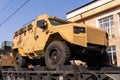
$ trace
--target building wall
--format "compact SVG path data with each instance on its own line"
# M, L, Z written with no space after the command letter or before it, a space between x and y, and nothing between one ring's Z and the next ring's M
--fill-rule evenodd
M87 25L91 25L91 26L100 28L99 25L99 24L98 20L109 16L113 16L113 20L114 24L113 23L114 26L113 30L115 34L115 37L113 38L109 37L109 46L111 46L115 45L116 47L116 53L117 59L116 57L117 61L117 65L120 66L120 29L119 18L118 13L120 13L120 7L119 7L106 11L103 12L95 15L82 20L76 21L80 23L85 23ZM113 62L114 64L114 59ZM112 55L114 55L113 53Z

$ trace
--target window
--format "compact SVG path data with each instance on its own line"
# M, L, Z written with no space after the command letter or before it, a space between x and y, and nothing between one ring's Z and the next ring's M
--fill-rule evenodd
M116 46L114 44L113 46L109 46L108 50L106 51L108 52L111 63L117 65L117 61L116 52Z
M115 36L114 31L114 27L113 16L109 16L98 20L99 24L99 27L105 30L107 30L105 31L109 34L109 38L114 38Z
M120 13L118 13L118 15L119 19L118 17L119 21L118 19L119 23L118 21L119 27L119 34L120 32Z
M51 24L55 26L64 24L68 24L69 22L63 20L57 19L49 19Z

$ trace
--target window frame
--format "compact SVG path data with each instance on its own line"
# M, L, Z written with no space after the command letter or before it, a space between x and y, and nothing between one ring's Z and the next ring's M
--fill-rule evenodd
M117 50L116 52L117 48L116 50L116 45L112 45L111 47L110 45L107 51L109 55L111 63L115 65L117 65Z
M114 24L114 19L113 15L108 15L110 16L107 16L100 18L96 21L98 21L99 28L101 28L107 31L105 32L108 32L109 36L109 38L115 38Z

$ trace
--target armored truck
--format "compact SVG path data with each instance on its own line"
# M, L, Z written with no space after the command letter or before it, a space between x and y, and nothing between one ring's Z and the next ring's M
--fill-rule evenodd
M45 14L37 17L37 19L25 25L20 29L15 32L14 35L12 51L13 55L15 58L15 67L16 69L23 68L27 67L28 64L36 65L45 66L49 69L52 70L56 69L59 66L72 64L69 62L72 60L80 60L87 63L88 68L92 68L93 66L98 69L107 65L109 65L109 59L107 54L106 49L108 45L108 36L106 32L104 30L100 29L90 26L83 24L71 22L52 16L47 16L49 15Z

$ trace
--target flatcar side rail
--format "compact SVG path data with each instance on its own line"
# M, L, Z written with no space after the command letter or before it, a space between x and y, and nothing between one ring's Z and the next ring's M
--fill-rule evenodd
M55 71L41 70L28 70L14 71L10 70L12 71L2 71L3 76L3 80L119 80L120 78L120 69L115 69L109 68L109 70L104 69L102 70L95 70L97 71L93 70L81 69L80 68L76 69L73 69L69 67L69 70L63 70L59 69Z

